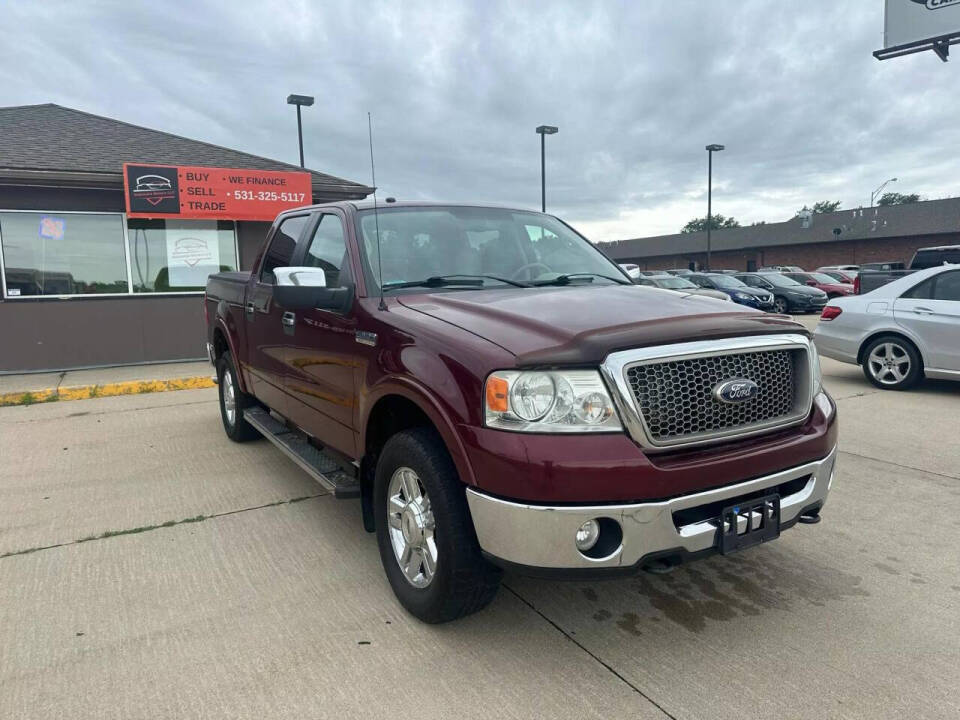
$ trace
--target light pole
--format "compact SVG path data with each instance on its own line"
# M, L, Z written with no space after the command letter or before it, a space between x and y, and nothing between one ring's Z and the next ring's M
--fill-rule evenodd
M287 104L295 105L297 109L297 120L298 132L299 150L300 166L305 168L304 158L302 128L301 111L301 106L312 106L314 103L314 96L309 96L292 94L287 97Z
M708 199L707 232L706 265L706 270L709 271L711 266L711 239L712 217L712 153L725 150L725 146L717 144L712 144L705 146L708 153Z
M874 203L875 197L879 195L881 191L885 188L888 183L895 182L899 179L895 177L886 181L881 185L875 191L871 193L870 204L870 208L874 208Z
M545 213L545 136L548 134L552 135L558 133L558 127L542 125L536 128L536 133L541 135L541 211Z

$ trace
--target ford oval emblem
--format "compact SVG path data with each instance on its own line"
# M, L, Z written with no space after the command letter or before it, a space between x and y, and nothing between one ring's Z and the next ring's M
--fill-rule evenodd
M748 401L756 397L759 392L759 386L754 382L745 378L735 378L723 382L717 385L713 389L713 394L715 398L721 402L729 404L736 404Z

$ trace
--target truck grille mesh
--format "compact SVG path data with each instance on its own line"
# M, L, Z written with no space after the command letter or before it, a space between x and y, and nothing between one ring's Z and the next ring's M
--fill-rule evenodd
M769 350L636 365L627 369L626 377L652 441L658 443L694 436L720 433L760 423L775 423L779 419L787 422L795 412L796 380L796 364L806 351L788 350ZM720 383L735 378L745 378L757 383L759 392L756 397L740 404L726 404L714 398L712 389Z

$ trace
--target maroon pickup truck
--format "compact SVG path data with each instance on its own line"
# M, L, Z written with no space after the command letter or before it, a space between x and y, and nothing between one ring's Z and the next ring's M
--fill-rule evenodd
M553 216L521 210L460 205L337 203L284 212L274 223L252 272L211 275L205 298L210 358L218 371L223 427L235 442L265 436L337 497L360 498L364 527L376 534L386 575L402 606L428 623L450 620L483 608L495 595L503 569L569 577L664 570L711 553L730 553L770 540L798 522L816 523L833 479L837 439L836 406L821 386L819 360L807 330L789 319L703 297L632 284L619 268L581 235Z

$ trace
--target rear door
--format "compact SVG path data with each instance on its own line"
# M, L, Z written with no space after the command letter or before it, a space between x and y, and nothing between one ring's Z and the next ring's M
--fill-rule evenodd
M286 387L289 394L289 417L293 422L323 443L349 456L355 453L355 438L353 424L355 401L355 374L360 346L357 342L355 308L354 304L345 312L323 309L297 310L292 331L287 338L288 346ZM356 268L352 267L347 243L345 217L339 209L325 209L308 231L308 237L294 256L295 265L324 269L327 287L345 287L353 289Z
M255 271L248 290L245 307L249 371L253 394L272 409L282 414L287 415L286 393L284 389L287 372L286 360L289 337L285 332L284 311L273 300L273 290L275 282L274 268L291 266L296 246L310 221L310 212L285 217L277 227L269 241L260 265Z
M960 269L938 274L918 284L903 294L894 304L894 317L898 323L908 328L924 345L925 362L932 368L950 370L960 370Z

